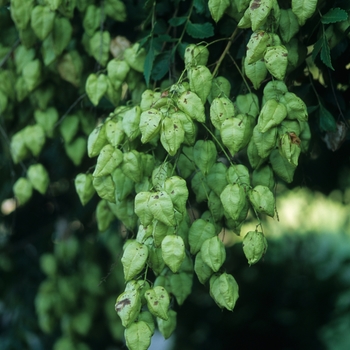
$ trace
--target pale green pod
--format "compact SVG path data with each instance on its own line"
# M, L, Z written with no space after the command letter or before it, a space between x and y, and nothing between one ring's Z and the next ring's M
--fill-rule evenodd
M110 209L106 200L102 200L97 204L96 211L96 218L98 229L101 233L102 232L108 229L115 218L115 216L111 210Z
M274 99L278 101L279 101L282 96L289 91L286 85L283 81L277 80L273 80L269 82L268 82L264 88L263 93L265 99L267 100Z
M143 244L141 244L135 240L131 240L124 250L121 260L123 267L125 281L130 281L140 273L145 267L148 256L148 248Z
M298 33L299 29L299 26L298 19L294 12L290 8L288 9L281 9L280 12L280 23L279 30L282 40L286 43L288 43L294 35Z
M267 157L261 157L258 152L259 152L257 147L253 139L254 138L252 138L249 143L247 149L247 154L249 162L253 169L259 168L266 160ZM260 136L265 134L261 134L260 132Z
M164 191L160 191L152 194L149 199L148 205L155 219L161 221L166 225L171 227L175 225L174 208L173 203L170 196Z
M216 195L220 196L221 193L225 187L228 183L226 177L227 170L227 166L224 164L220 162L218 162L213 165L210 169L208 174L206 178L209 187Z
M220 221L223 216L224 212L223 208L219 195L215 194L214 190L213 192L212 190L209 195L208 202L208 208L212 215L214 220L218 222L219 221Z
M144 244L148 246L149 250L149 256L150 258L151 251L150 251L153 246L152 244L149 245L145 243L148 242L148 238L152 238L153 225L149 225L147 226L139 225L138 231L136 237L136 241L142 244Z
M293 120L285 119L280 125L278 128L278 134L280 137L285 133L290 133L294 134L295 138L298 138L298 135L300 135L300 124L298 120Z
M107 176L94 177L93 180L93 186L95 189L100 198L105 199L110 202L114 203L116 202L115 193L115 187L111 175L105 175Z
M169 226L162 222L158 220L153 220L152 225L153 229L152 230L153 243L155 247L160 247L163 240L167 235L170 235L175 233L175 227L173 226Z
M308 149L309 147L309 143L311 139L311 133L309 125L307 122L300 122L301 130L302 128L300 135L301 142L300 147L301 147L301 151L305 153Z
M269 159L273 170L284 182L290 183L293 181L294 173L296 169L296 167L290 163L287 159L280 154L279 150L276 149L271 152Z
M266 78L268 71L266 67L265 63L263 60L259 60L249 65L246 57L244 60L244 72L251 82L256 90L260 87L262 83Z
M135 212L136 214L139 218L142 225L147 227L147 226L151 224L153 220L153 215L149 207L148 206L148 201L152 193L150 192L140 192L136 195L135 200Z
M149 110L142 112L141 116L140 117L140 122L139 127L142 135L141 142L144 143L151 142L149 141L158 135L161 129L161 121L162 121L164 117L162 113L158 110L154 109L149 109Z
M52 11L48 6L36 5L31 13L31 26L34 32L38 38L42 41L48 36L54 27L54 23L56 12Z
M130 70L130 66L128 64L125 60L111 59L107 65L107 73L115 89L119 89L126 78Z
M264 58L265 63L268 70L275 78L279 80L283 80L285 76L288 64L288 51L285 46L278 45L276 46L271 46L267 48Z
M262 185L268 187L271 191L274 189L275 185L275 181L273 171L270 165L264 165L257 169L254 169L252 173L252 186L254 187L258 185Z
M112 178L115 188L115 196L117 200L121 201L125 199L134 191L135 185L134 181L124 174L120 166L112 172Z
M226 258L226 251L224 245L217 235L213 237L208 239L204 241L201 247L201 253L203 261L215 272L216 272L220 269Z
M211 104L214 98L225 96L228 97L230 96L231 86L230 82L224 77L222 76L218 76L212 79L211 90L208 99Z
M152 333L152 336L154 333L156 328L155 327L155 323L154 316L148 311L144 311L140 312L138 317L137 320L138 322L142 321L145 322L150 329Z
M135 139L135 138L141 134L139 126L140 122L141 110L140 106L135 106L126 112L123 117L122 123L123 129L125 133L131 141Z
M282 103L274 99L271 99L266 101L260 112L257 127L262 134L278 125L287 117L287 110L286 106Z
M209 0L208 3L208 7L212 17L216 23L217 22L222 18L222 17L227 9L230 5L230 0L219 0L221 1L215 0Z
M126 283L125 290L126 291L138 291L140 295L141 299L141 304L144 305L146 304L146 300L144 296L146 291L150 289L150 285L149 282L141 279L137 279L139 280L132 280Z
M133 323L137 318L139 314L141 307L141 298L139 292L134 290L129 290L131 291L126 291L119 295L116 301L115 308L116 311L121 320L124 327L128 327L133 324Z
M120 202L117 198L114 204L110 202L107 204L111 207L110 208L115 215L128 229L133 230L134 230L137 223L138 218L134 211L134 201L133 199L129 197L125 199L121 201Z
M129 350L147 350L151 343L152 331L146 322L142 321L132 323L128 328L125 329L124 334L126 344Z
M250 184L250 176L249 171L247 167L241 164L236 164L238 165L232 165L228 168L226 176L227 182L227 183L232 184L238 183L240 185L246 190L249 188Z
M275 199L273 194L269 188L265 186L261 185L257 185L252 189L248 191L248 197L255 210L259 213L262 213L268 215L272 217L274 216L275 208Z
M193 177L191 181L191 186L196 196L196 203L200 203L207 200L210 192L210 189L206 178L201 171L198 171Z
M247 114L255 118L259 115L260 108L259 107L259 101L257 95L253 93L247 93L249 94L242 95L238 95L236 98L235 104L238 109L240 114Z
M251 26L252 30L255 31L261 28L265 24L270 13L273 7L273 5L275 1L273 0L262 0L258 1L254 0L251 0L249 7L250 14Z
M169 281L171 293L175 296L178 305L182 305L186 299L191 293L193 281L193 275L192 273L180 272L181 273L172 274L170 277Z
M225 273L220 274L222 275L213 275L210 279L210 294L211 296L220 308L225 308L231 311L234 309L237 300L239 296L239 289L238 285L236 281L232 275Z
M148 89L146 89L142 94L141 98L140 107L143 112L149 110L153 104L161 98L161 94L160 92L156 92L152 90Z
M164 260L162 256L162 249L159 247L155 247L153 246L149 248L149 253L148 264L156 276L159 276L163 270L165 266L165 264Z
M251 28L252 23L251 20L250 8L247 8L245 11L243 16L238 23L237 27L240 28Z
M143 73L144 69L144 65L146 57L147 54L145 49L144 48L140 48L140 44L139 43L135 43L132 47L128 48L124 51L124 58L125 60L131 68L138 72Z
M194 221L189 230L188 237L188 239L190 247L190 251L192 255L193 255L200 251L202 245L206 240L216 236L215 228L213 224L201 218Z
M200 97L195 93L191 91L184 91L186 92L182 93L176 102L179 109L185 113L192 119L197 121L201 123L204 123L206 118L205 113L204 106Z
M256 231L249 231L245 236L243 240L243 250L246 257L248 261L248 264L251 265L257 263L263 256L266 252L268 246L267 241L265 237L262 232Z
M168 312L168 316L169 316L168 320L164 320L160 318L157 318L157 322L158 328L161 334L163 335L164 339L167 339L172 335L176 328L177 320L177 312L171 309Z
M27 173L27 177L29 180L34 189L35 189L40 193L43 195L46 193L50 181L49 176L47 171L42 164L34 164L29 167Z
M246 53L247 65L252 64L264 58L265 53L269 44L270 44L270 34L262 30L255 32L253 32L247 44L247 49Z
M105 124L100 124L91 132L88 138L87 148L88 150L88 156L91 158L99 155L99 154L102 149L108 142L106 136L106 129Z
M122 121L119 117L118 119L112 118L114 119L107 120L104 125L105 125L105 132L107 141L114 147L117 147L122 144L124 140L125 134Z
M31 198L33 191L33 189L32 185L29 180L23 177L21 177L14 183L13 188L14 195L19 203L21 205L25 204Z
M279 149L282 156L286 158L287 159L289 163L296 167L298 165L298 161L301 150L300 145L300 139L294 134L286 133L281 136Z
M138 151L134 150L131 150L133 151L123 153L123 161L121 165L121 168L124 174L134 181L136 183L141 182L141 181L143 177L143 171L141 155Z
M59 129L63 139L65 143L70 143L74 138L79 128L79 117L76 115L68 115L62 122L59 126Z
M195 167L194 162L190 160L190 158L183 153L181 153L178 160L177 164L179 176L180 174L182 178L186 179L191 176L191 174L195 171Z
M185 246L183 240L180 236L176 235L167 235L163 240L161 244L162 256L165 263L170 269L173 273L177 273L185 257Z
M189 77L190 90L195 93L199 96L203 104L205 103L208 96L211 90L211 86L213 77L210 71L206 66L202 65L198 65L187 70L188 79Z
M98 157L96 167L94 172L93 175L95 177L103 176L111 174L122 162L123 160L123 156L122 152L118 149L115 149L112 145L108 144L102 148Z
M185 133L183 126L180 120L176 116L172 116L172 118L166 117L163 119L161 123L160 140L164 148L170 156L175 156L181 145L184 141Z
M86 81L85 89L88 96L90 100L93 104L95 106L97 106L99 102L107 90L107 76L103 74L97 75L93 73L91 73L88 77Z
M172 200L174 207L177 210L181 213L185 213L186 209L186 204L188 199L189 193L186 182L185 180L178 176L173 176L171 177L166 179L164 183L164 189Z
M204 175L207 175L212 166L215 164L217 156L217 151L214 142L210 140L198 140L194 146L193 149L193 155L194 161L196 165Z
M164 287L160 286L157 286L145 292L145 297L147 301L147 305L150 312L156 317L158 317L165 320L168 320L168 310L170 302L169 294L168 293Z
M201 252L199 251L196 255L194 269L200 283L205 284L209 279L212 275L215 272L203 261Z
M303 26L308 18L310 18L315 12L318 1L316 0L303 1L301 0L292 0L292 9L293 13L297 16L298 20L300 26Z
M307 108L305 104L298 96L293 93L289 92L287 92L280 100L280 102L284 104L286 106L287 112L287 117L290 119L296 119L301 122L307 121L308 117L308 115Z
M237 184L228 184L223 191L220 196L221 201L225 210L228 214L230 218L234 220L238 220L242 211L245 208L247 199L246 198L246 194L243 186Z
M231 118L235 116L235 110L234 105L230 99L224 96L220 97L217 97L213 99L210 107L210 119L212 123L216 129L220 130L222 124L226 119Z
M25 129L20 130L20 131L13 135L11 139L10 150L12 158L15 164L17 164L24 159L29 155L29 151L26 145L26 143L24 139Z
M190 44L186 47L185 51L184 56L185 65L195 66L200 65L206 65L208 60L209 55L209 51L206 46L200 45Z
M35 124L34 125L30 125L26 126L23 130L23 138L27 149L29 149L33 155L33 156L38 157L45 143L46 138L44 130L41 125Z
M166 162L154 168L153 172L152 173L152 184L156 190L160 190L164 188L164 183L167 178L171 176L172 172L172 165L168 162Z
M83 206L88 203L95 193L95 189L93 185L93 176L90 174L78 174L75 179L75 187L80 200Z
M173 120L180 121L182 125L184 132L184 138L183 143L188 145L192 145L195 143L197 134L197 126L190 117L186 114L180 111L178 111L171 114L171 117Z

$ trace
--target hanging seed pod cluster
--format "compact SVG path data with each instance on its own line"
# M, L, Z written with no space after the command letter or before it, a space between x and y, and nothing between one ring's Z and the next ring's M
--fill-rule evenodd
M260 216L275 216L275 198L273 192L277 178L288 183L292 181L300 153L307 150L310 137L307 109L303 101L288 89L283 80L290 65L294 62L295 46L287 46L299 26L313 11L300 10L294 0L292 9L282 10L274 0L232 1L215 1L209 1L209 8L216 23L226 13L235 18L240 17L238 27L253 29L244 60L244 72L257 90L269 74L271 79L264 85L262 99L252 92L231 98L231 83L223 76L214 76L208 66L209 51L207 46L191 44L184 51L184 69L178 81L164 89L146 89L142 94L140 103L132 106L118 106L89 136L87 148L89 157L97 157L95 170L90 174L79 174L76 179L76 187L82 203L87 203L96 191L101 199L97 207L96 214L99 230L106 230L116 217L131 233L131 238L125 242L121 260L124 269L125 289L117 298L115 308L125 328L125 338L128 349L148 349L156 326L167 339L176 328L176 312L173 308L175 302L180 306L191 292L193 277L208 285L210 295L220 308L233 310L239 294L239 288L233 276L225 272L226 249L218 234L227 228L238 235L250 211L257 219L257 230L244 233L243 250L250 265L258 262L266 252L267 244L260 221ZM112 60L107 65L107 75L90 75L86 84L86 91L93 104L97 104L103 95L110 97L109 91L121 88L130 69L142 72L146 55L135 44L124 56L124 60ZM240 158L249 160L246 165L236 162ZM194 218L190 208L195 208L199 215ZM291 22L287 29L283 23ZM247 157L236 157L239 153Z

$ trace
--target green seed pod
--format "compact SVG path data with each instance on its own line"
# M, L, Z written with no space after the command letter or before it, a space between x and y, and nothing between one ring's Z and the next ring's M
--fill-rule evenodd
M216 236L217 235L221 232L222 228L222 227L221 223L216 223L210 211L208 210L202 214L200 218L206 221L207 222L211 223L214 227L215 231Z
M258 185L248 192L248 197L255 210L260 213L262 213L268 215L272 217L274 216L275 204L275 199L273 194L268 187L260 185Z
M145 322L150 329L153 335L155 331L155 325L154 316L148 311L141 311L139 315L137 320L138 322L142 321Z
M267 101L261 109L257 125L260 132L264 133L274 127L279 125L287 116L287 109L284 104L273 99Z
M255 31L262 27L266 22L269 15L273 7L274 0L261 0L258 2L255 0L251 0L249 8L250 12L251 26L253 31Z
M283 134L280 140L280 148L279 148L281 155L287 159L289 163L290 163L296 167L298 165L298 161L301 150L300 145L300 140L294 133L290 134L291 133L287 133Z
M212 17L216 23L217 22L222 18L222 17L227 9L230 5L230 1L228 0L223 0L219 1L215 0L209 0L208 3L208 7Z
M212 79L211 90L209 95L208 98L209 102L212 103L213 99L223 96L228 97L230 96L231 86L230 82L224 77L222 76L218 76Z
M143 73L144 69L144 65L146 57L147 54L145 49L144 48L140 48L140 44L139 43L135 43L132 47L128 48L124 51L124 58L128 65L136 71L142 73Z
M178 304L178 305L182 305L186 299L191 293L193 281L193 275L194 274L190 273L181 272L181 273L172 274L169 279L170 285L171 295L172 293L175 297Z
M101 233L105 231L109 228L111 223L115 220L115 216L110 209L106 200L102 200L97 204L96 211L96 218L98 229Z
M115 149L112 145L108 144L102 148L98 157L96 167L94 172L93 175L95 177L103 176L111 174L122 162L123 160L123 154L119 149Z
M272 168L268 165L264 165L258 169L254 169L252 173L252 186L254 187L258 185L262 185L268 187L271 191L275 188L275 183L274 176Z
M201 247L201 253L203 261L215 272L219 270L226 258L226 253L224 245L217 235L204 241Z
M95 193L95 189L93 185L93 176L90 174L78 174L75 179L75 187L80 200L83 206L88 203Z
M54 27L54 23L56 12L53 11L47 6L36 5L31 12L31 26L34 32L38 38L42 41L48 36ZM24 29L26 28L21 28Z
M107 66L107 72L108 76L111 81L113 86L117 91L121 86L122 84L125 80L130 70L130 67L127 62L123 60L113 59L111 60L110 60Z
M261 30L262 31L253 32L248 43L247 44L247 50L246 54L247 64L252 64L264 58L265 53L267 49L267 47L270 43L270 34L266 32Z
M156 190L160 190L164 188L164 183L167 178L171 176L172 172L172 166L170 163L167 162L163 163L154 169L152 173L152 184Z
M195 260L195 264L194 269L200 283L205 284L206 282L211 276L214 272L207 264L203 261L201 252L199 251L196 256Z
M225 223L226 227L233 231L235 234L240 235L240 231L243 223L246 219L249 211L249 204L246 200L244 206L240 212L237 220L233 220L230 216L226 211L224 211L225 219Z
M58 112L56 108L50 107L45 110L38 110L40 109L35 110L34 115L35 120L37 123L39 125L44 129L45 133L48 137L53 137L53 134L56 122L57 122L59 117ZM67 119L68 115L63 121L60 126L61 127ZM70 141L72 140L71 138Z
M202 65L198 65L187 70L188 79L189 77L190 90L195 93L199 96L203 104L205 103L208 96L211 90L211 86L213 77L210 71L206 66Z
M211 191L209 195L208 202L208 207L212 215L214 220L218 222L219 221L220 221L223 216L223 207L219 196L213 191Z
M206 66L208 59L209 55L209 51L206 46L191 44L186 47L185 51L184 56L185 65L193 66L202 65Z
M236 164L238 165L232 165L229 167L226 175L227 183L232 184L238 183L239 185L243 186L243 187L245 191L249 188L250 184L250 176L248 168L241 164Z
M231 154L234 155L248 144L251 138L253 132L253 128L255 124L254 118L248 115L240 114L235 117L227 119L222 123L220 131L223 144L227 147Z
M159 276L163 270L165 266L165 264L164 260L162 256L162 249L157 247L153 246L149 248L149 257L148 264L156 276Z
M133 230L134 230L137 223L138 218L134 211L134 200L131 198L127 198L121 201L120 202L117 198L115 202L116 203L108 203L108 206L109 204L111 210L114 214L128 229Z
M96 74L92 73L88 77L86 81L85 89L88 96L91 102L92 102L94 106L97 106L99 102L105 93L106 93L108 84L107 83L107 76L101 73L98 77Z
M147 305L150 312L156 317L158 317L164 320L168 320L168 310L170 302L169 294L168 293L165 288L160 286L157 286L151 289L150 289L145 293L145 297L147 301Z
M30 125L26 127L23 130L23 136L26 147L26 148L30 150L33 155L33 156L38 157L45 143L46 137L45 139L45 134L44 130L40 125L36 124L34 125Z
M25 133L25 129L22 129L22 130L13 135L11 139L10 150L12 158L15 164L17 164L24 159L29 155L29 151L26 145L24 138Z
M305 103L298 97L293 93L289 92L287 92L282 98L281 96L280 102L284 104L286 106L287 112L287 117L290 119L296 119L301 122L307 121L308 117L307 109Z
M241 115L242 114L247 114L255 118L259 115L260 108L259 107L259 101L257 96L253 93L247 93L249 94L242 95L238 95L235 103Z
M144 244L148 246L149 250L149 258L151 253L150 249L153 247L153 243L149 244L145 242L149 242L148 239L148 238L152 238L153 226L151 225L149 225L146 227L142 225L140 225L137 232L136 241L142 244Z
M111 176L107 175L108 176L94 177L93 180L93 186L95 189L98 195L103 199L105 199L110 202L114 203L116 202L115 195L115 188L114 183Z
M164 320L160 318L157 318L157 322L158 328L161 334L163 335L164 339L167 339L172 335L176 328L177 320L177 315L176 311L170 309L168 312L168 316L169 316L168 320Z
M287 9L281 9L280 12L281 13L280 18L280 22L279 31L283 41L287 43L288 43L295 34L298 33L299 29L299 25L297 16L295 15L291 8Z
M191 91L187 91L183 93L182 93L178 100L176 102L179 109L185 113L192 119L197 121L201 123L204 123L206 118L205 115L204 105L203 104L200 97L198 95Z
M268 70L275 78L279 80L283 80L285 76L288 64L288 51L285 46L279 45L277 46L272 46L267 48L264 58L265 63Z
M207 175L212 166L215 164L217 156L217 151L214 142L210 140L205 141L203 140L198 140L194 146L193 149L193 155L194 161L196 165L204 175Z
M138 291L140 295L141 299L141 304L144 305L146 304L145 293L146 291L150 289L150 285L147 281L143 280L132 280L128 282L127 282L125 287L125 291Z
M239 219L242 211L245 207L246 197L244 187L237 184L228 184L223 191L220 196L221 201L225 210L231 219L235 220Z
M181 175L182 178L187 179L195 170L195 166L193 160L189 160L191 159L186 155L183 153L181 153L178 160L177 164L178 170L178 174Z
M143 169L141 161L141 157L140 153L135 150L130 151L132 152L127 152L123 153L123 161L121 166L123 173L131 179L136 183L141 182L141 181L143 177Z
M252 64L248 64L247 58L245 58L244 61L244 72L251 82L256 90L261 86L261 84L265 79L267 75L268 71L266 67L265 63L263 60L259 60L255 62Z
M192 145L195 143L197 132L197 126L188 115L180 111L178 111L171 114L171 118L175 120L177 120L181 122L184 132L184 138L183 143L188 145Z
M133 350L147 350L151 343L152 331L149 327L147 323L143 321L133 322L128 328L125 329L124 334L125 339L128 349Z
M112 172L112 178L115 188L115 196L117 200L121 201L127 198L134 190L135 185L134 181L124 174L121 168L119 167Z
M119 120L111 120L113 119L106 121L105 126L105 130L106 138L110 144L114 147L117 147L123 143L125 135L124 130L122 124L122 120L118 119Z
M70 143L74 138L79 128L79 117L76 115L68 115L59 126L60 132L63 138L65 143Z
M207 200L209 195L210 189L206 178L201 171L198 171L193 177L191 181L191 186L196 196L196 203L200 203Z
M33 188L31 183L30 182L30 181L23 177L21 177L14 183L13 188L14 195L19 203L21 205L25 204L31 197L33 192Z
M171 118L165 117L161 123L161 129L160 138L162 145L167 152L171 156L175 156L182 143L184 142L185 132L182 124L180 120L176 116Z
M237 300L239 296L239 290L238 285L236 281L232 275L224 273L220 275L213 275L210 279L210 294L211 296L220 308L225 308L231 311L233 310Z
M141 307L141 298L140 293L136 290L128 290L119 295L116 301L115 309L121 319L123 327L127 327L133 324L133 323L137 318L139 314Z
M245 236L243 240L243 250L246 257L248 261L248 264L251 265L257 263L266 252L268 246L267 241L265 237L262 232L254 231L249 231Z
M87 146L88 152L88 156L91 158L99 155L100 152L104 146L108 143L106 135L106 125L104 124L100 124L91 132L88 138L88 142Z
M164 189L167 193L171 199L175 209L182 213L182 214L186 212L186 205L188 198L189 194L186 182L185 180L178 176L173 176L171 177L166 179L164 183Z
M130 281L140 273L145 267L148 256L148 249L146 245L141 244L135 240L130 240L123 253L121 260L123 266L125 281Z
M162 222L157 220L153 220L152 225L153 227L152 234L154 242L153 243L155 247L160 247L162 242L164 238L168 235L174 234L175 230L175 226L169 226Z
M144 143L151 142L149 141L158 135L161 129L161 122L164 118L163 114L158 110L154 109L149 109L149 110L142 112L140 118L140 122L139 127L142 135L141 142Z
M315 13L317 4L318 1L316 0L303 1L297 0L292 0L292 9L293 13L297 16L298 20L300 26L303 26L308 18L309 18Z
M291 183L293 180L294 174L296 167L289 162L285 157L280 154L279 150L276 149L271 152L269 159L273 170L284 182Z
M185 257L185 248L183 240L180 236L174 235L167 235L163 240L161 244L162 254L163 259L165 263L171 270L173 273L177 273Z
M224 96L220 97L214 98L211 104L210 111L210 118L212 123L216 129L220 130L222 124L226 119L231 118L235 116L235 110L234 105L229 98L228 98Z
M126 112L123 117L122 123L123 129L125 133L132 142L136 137L140 135L140 130L139 125L140 123L141 109L139 106L135 106L135 107Z
M305 153L308 149L310 140L311 140L311 133L309 125L307 122L300 122L301 131L300 136L301 141L300 148L301 146L301 151Z
M40 193L43 195L45 194L49 185L50 179L49 181L49 176L47 171L43 166L42 164L34 164L36 165L32 165L28 168L27 175L27 176L33 187L35 189Z
M265 87L263 91L264 99L269 100L273 99L279 101L282 96L289 91L287 87L283 81L275 80L271 80L273 81L268 82Z
M188 234L188 238L190 247L190 251L192 255L193 255L200 251L202 245L206 240L216 236L215 228L213 224L201 218L194 221L189 230Z
M140 192L136 195L135 200L135 212L136 214L139 218L142 225L147 227L147 226L151 224L153 220L153 214L152 214L150 209L148 206L148 201L151 195L151 192Z
M278 134L280 137L285 133L291 133L295 134L294 137L297 138L300 133L300 125L298 121L296 120L291 120L285 119L280 125L278 128Z
M249 162L253 169L259 168L266 160L266 157L264 158L260 156L258 152L259 152L257 147L253 139L251 139L248 145L247 150L247 154ZM260 136L265 134L267 133L263 134L260 133Z
M161 98L161 93L159 92L154 92L153 90L147 89L142 94L141 98L140 107L143 112L149 110L153 104Z
M206 178L209 188L219 197L221 193L225 187L228 183L226 178L227 168L223 163L219 162L213 165L210 169L208 174Z
M251 19L250 8L247 8L245 11L243 16L238 23L237 27L238 26L240 28L250 28L252 24Z
M175 226L174 208L173 203L170 196L164 191L159 191L151 195L148 202L148 205L155 219L160 221L168 226Z

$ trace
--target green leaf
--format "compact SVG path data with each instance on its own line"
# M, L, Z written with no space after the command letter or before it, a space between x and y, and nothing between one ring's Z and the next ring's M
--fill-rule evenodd
M324 35L323 38L323 44L321 50L321 54L320 56L323 63L329 68L333 70L335 70L334 69L331 62L330 49L328 41L326 35Z
M152 45L152 41L151 39L150 47L147 53L144 64L144 72L143 72L147 86L149 86L149 83L152 70L155 57L155 54L154 49Z
M339 22L344 21L348 19L348 13L344 10L340 8L332 8L325 14L321 17L321 21L323 24L327 24Z
M203 24L199 24L197 23L195 24L190 21L189 21L186 27L186 32L191 36L196 39L202 39L210 37L214 35L214 28L212 24L208 22L207 22Z
M107 31L102 31L104 32L97 31L89 41L90 49L92 55L98 63L99 62L102 66L106 66L109 56L110 40L111 42L110 33Z
M312 60L315 61L317 55L320 51L323 45L324 41L323 42L323 37L322 37L317 40L317 41L314 45L314 47L312 53Z
M64 145L66 153L71 160L72 160L73 164L77 166L81 164L83 158L86 153L87 145L87 141L85 137L81 136L77 138L72 142L68 144L67 143Z
M171 26L176 27L181 25L185 23L187 19L187 17L174 17L172 18L167 22L171 25Z
M25 204L31 197L32 196L33 188L29 180L23 177L20 177L15 183L13 187L13 192L19 203L21 205Z
M320 127L321 131L332 132L336 131L337 129L336 123L334 118L330 112L321 104L319 106L319 115L320 121L319 119Z
M152 70L151 77L153 80L158 81L162 79L166 74L169 70L169 67L171 63L172 59L172 52L171 50L167 50L157 55L154 61Z

